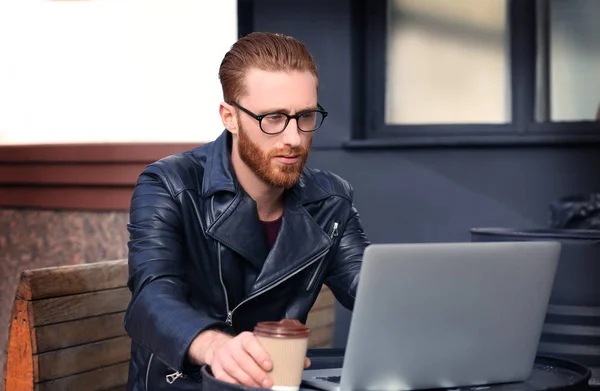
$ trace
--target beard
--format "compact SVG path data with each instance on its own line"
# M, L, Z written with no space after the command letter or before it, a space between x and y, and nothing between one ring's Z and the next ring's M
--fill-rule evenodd
M241 126L238 132L238 149L241 160L265 183L273 187L283 188L288 189L295 185L299 180L308 157L308 152L312 143L312 137L307 147L291 147L271 150L266 152L253 142ZM280 155L298 155L298 161L292 164L280 164L273 159Z

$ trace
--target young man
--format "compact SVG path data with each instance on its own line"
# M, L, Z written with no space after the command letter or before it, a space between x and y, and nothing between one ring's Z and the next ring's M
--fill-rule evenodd
M253 33L237 41L223 59L219 73L224 95L219 111L226 130L215 141L192 150L163 159L147 167L139 177L131 201L129 232L129 287L133 295L125 319L125 328L133 341L128 390L153 390L170 382L170 389L197 388L199 367L208 363L217 379L249 386L269 388L273 383L268 374L272 363L251 332L258 321L294 318L304 322L323 284L328 285L342 305L351 310L353 306L363 252L368 243L353 203L353 193L349 184L334 174L304 167L315 131L320 127L327 114L317 101L318 77L314 61L304 45L291 37L267 33Z

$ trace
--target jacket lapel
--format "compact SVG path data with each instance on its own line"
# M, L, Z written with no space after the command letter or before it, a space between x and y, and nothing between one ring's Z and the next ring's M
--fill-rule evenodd
M242 256L249 261L259 270L268 254L268 250L258 215L255 201L248 196L243 192L238 192L229 206L224 210L213 224L207 230L208 235Z
M286 278L294 274L312 261L316 260L326 254L332 243L329 237L301 205L296 192L290 192L286 204L281 226L275 243L268 255L261 271L253 286L250 295L281 279Z

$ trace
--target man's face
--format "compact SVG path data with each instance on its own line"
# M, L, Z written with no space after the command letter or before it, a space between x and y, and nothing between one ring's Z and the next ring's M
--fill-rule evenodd
M282 188L291 188L299 179L307 159L314 133L308 133L298 130L296 119L291 119L283 132L272 135L264 133L261 129L257 120L238 109L237 113L238 129L237 146L241 160L254 172L257 177L270 186ZM315 76L308 72L272 72L253 69L248 72L245 82L247 93L237 103L254 113L258 115L274 112L280 112L292 115L308 109L315 109L317 105L317 92Z

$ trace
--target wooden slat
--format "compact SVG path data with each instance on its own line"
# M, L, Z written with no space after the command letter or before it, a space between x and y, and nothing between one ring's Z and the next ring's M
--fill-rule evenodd
M123 325L125 312L103 315L72 321L37 327L33 329L33 337L37 342L37 351L34 350L34 354L99 341L119 336L127 335Z
M130 293L127 287L94 292L83 294L31 301L35 326L42 326L48 324L57 323L86 318L99 315L123 311L126 309L130 299Z
M334 306L336 300L333 294L329 288L323 287L318 296L317 299L313 305L312 310L315 310L326 307Z
M150 163L172 154L189 150L204 144L200 143L98 143L76 144L52 144L30 145L6 145L0 146L0 162L15 163L46 162L51 163L65 162L73 164L84 163Z
M308 347L311 348L326 346L330 346L332 342L333 338L334 329L333 325L331 326L324 327L312 329L309 335L308 343Z
M37 373L37 356L33 356L29 317L28 312L28 302L21 300L15 300L12 313L10 325L5 378L5 391L28 391L32 390Z
M42 268L22 272L16 295L17 299L34 300L90 292L101 290L123 287L127 285L128 271L127 260L118 260L84 264Z
M0 193L0 207L9 208L25 208L71 210L104 211L128 211L134 185L128 186L64 186L25 185L23 186L2 186Z
M127 387L127 385L125 384L120 386L119 386L103 391L126 391Z
M327 326L333 325L335 322L335 307L326 307L316 310L311 310L309 313L306 324L311 330L322 327Z
M39 382L56 379L115 364L124 362L130 359L130 349L131 343L129 337L124 336L90 344L64 349L49 352L38 355L39 367Z
M95 391L115 389L116 390L125 391L128 375L129 363L125 362L78 374L37 384L38 391L54 391L77 390Z
M147 164L145 163L131 163L97 164L93 163L83 164L73 164L65 163L59 164L37 163L32 163L28 164L0 164L0 183L8 185L85 185L134 186L139 175L143 170Z
M327 344L320 345L316 345L310 348L313 349L322 349L331 348L333 347L332 343L325 343Z
M127 384L123 384L125 385L122 385L112 388L105 390L101 390L104 391L126 391L127 389Z

